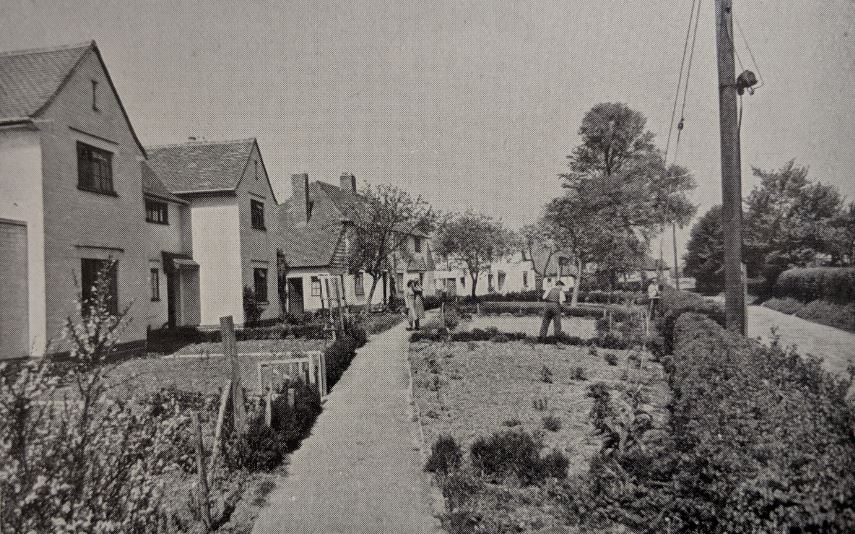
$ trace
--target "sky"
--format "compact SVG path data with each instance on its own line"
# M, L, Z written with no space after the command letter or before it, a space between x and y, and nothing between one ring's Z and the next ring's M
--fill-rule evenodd
M644 113L660 147L665 145L691 0L457 1L348 0L344 1L180 1L1 0L0 9L0 51L96 40L138 135L146 145L180 142L192 136L214 140L256 137L280 203L290 192L290 175L299 171L336 184L342 171L353 172L361 182L392 183L420 195L442 210L474 209L502 219L513 228L535 220L546 201L561 193L559 174L567 169L566 156L579 141L577 130L585 112L598 102L621 101ZM750 168L778 168L791 159L810 167L810 178L834 185L855 200L855 2L851 0L734 0L734 10L766 85L745 99L742 127L743 192L756 185ZM692 197L701 214L720 200L720 164L713 0L703 0L678 162L694 172L698 186ZM737 33L737 51L745 68L754 68L747 48ZM689 231L677 235L682 250Z

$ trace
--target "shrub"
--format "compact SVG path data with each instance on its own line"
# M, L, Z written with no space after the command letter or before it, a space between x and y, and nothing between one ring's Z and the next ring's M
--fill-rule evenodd
M540 475L544 478L555 478L560 480L566 478L569 465L569 460L564 454L554 448L542 458L540 462Z
M612 353L604 353L604 358L606 362L609 366L616 366L618 362L618 358L616 354Z
M552 414L550 414L543 417L542 421L544 429L552 432L556 432L560 430L562 426L562 423L560 418Z
M512 418L512 419L505 420L502 425L509 427L513 427L521 425L521 421L520 420L516 418Z
M847 305L837 304L822 300L816 300L807 304L802 308L795 312L795 316L829 326L851 331L855 331L855 303L845 304Z
M840 304L846 304L855 302L855 267L814 267L810 268L796 268L785 271L778 277L775 287L775 293L782 297L791 297L806 302L820 299Z
M553 374L550 368L543 364L540 375L541 375L541 381L545 383L553 383Z
M674 348L674 325L682 314L690 312L704 315L721 325L725 327L725 318L724 311L721 305L707 300L696 294L684 291L678 291L667 287L662 291L661 302L662 309L660 317L656 319L655 323L658 330L663 339L663 350L665 354L671 354Z
M244 286L243 291L243 304L245 324L252 325L258 322L264 310L264 306L262 304L256 297L254 290L248 286Z
M549 476L564 478L568 463L563 464L563 473L561 473L561 452L556 452L541 459L540 452L543 444L526 431L508 430L494 433L488 437L479 437L471 444L470 455L473 468L493 482L504 482L513 477L523 485L529 485L541 482Z
M570 380L583 381L587 380L586 372L584 368L580 366L576 366L571 369L570 377L572 379Z
M352 361L356 354L357 342L348 335L344 335L332 343L325 351L325 357L327 380L328 387L331 388L336 384Z
M459 445L452 435L440 435L432 446L431 453L425 465L425 471L445 476L459 467L462 459L462 453Z
M767 308L787 314L791 315L794 314L803 307L803 303L790 297L785 297L783 298L772 298L767 300L762 304Z

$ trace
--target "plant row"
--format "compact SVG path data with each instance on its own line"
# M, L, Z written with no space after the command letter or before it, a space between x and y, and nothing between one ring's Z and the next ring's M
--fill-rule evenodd
M785 271L778 277L775 290L776 295L780 297L790 297L806 303L816 300L823 300L834 303L841 304L855 303L855 267L813 267L811 268L796 268Z
M772 298L765 301L762 305L774 310L825 325L850 331L855 331L855 303L843 304L838 304L824 300L815 300L807 303L788 297L782 298Z

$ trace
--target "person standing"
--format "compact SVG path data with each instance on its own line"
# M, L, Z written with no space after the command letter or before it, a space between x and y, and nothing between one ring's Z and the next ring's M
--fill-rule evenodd
M423 289L419 281L415 280L413 283L413 305L414 327L417 331L420 327L420 322L425 316L423 293Z
M554 287L544 292L543 300L546 300L543 315L543 319L539 335L539 339L543 340L547 336L550 322L554 323L554 336L561 336L561 305L565 302L566 298L564 290L564 283L559 279Z
M647 288L649 304L649 315L651 319L655 318L659 311L662 285L657 280L651 280Z
M414 287L414 282L411 280L407 282L406 287L404 291L404 301L406 309L409 322L409 327L408 325L407 330L412 330L414 323L414 302L415 298Z

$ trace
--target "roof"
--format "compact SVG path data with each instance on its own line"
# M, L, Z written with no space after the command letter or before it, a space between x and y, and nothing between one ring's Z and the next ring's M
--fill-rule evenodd
M559 275L559 259L564 258L569 260L573 255L562 251L556 252L549 258L549 252L545 250L539 250L534 252L534 257L532 260L536 271L545 266L543 269L544 276L550 277ZM571 265L567 265L562 270L562 274L572 274L576 269ZM548 264L546 263L548 258Z
M231 191L235 190L243 174L256 142L254 138L249 139L218 141L193 141L186 143L148 147L149 163L168 189L175 194Z
M292 268L319 267L332 265L344 228L342 221L348 204L347 195L334 185L316 181L309 184L309 197L312 204L311 217L305 225L300 224L291 217L292 205L296 202L293 196L287 199L279 210L283 231L283 252L288 266Z
M78 66L90 51L95 53L103 69L108 82L117 99L120 108L132 135L141 151L146 153L135 132L117 92L95 41L90 42L46 48L13 51L0 53L0 123L24 122L23 119L37 117L46 109L73 74Z
M145 195L158 198L164 200L182 204L186 204L186 201L172 194L166 187L146 161L141 161L142 179L142 188Z

